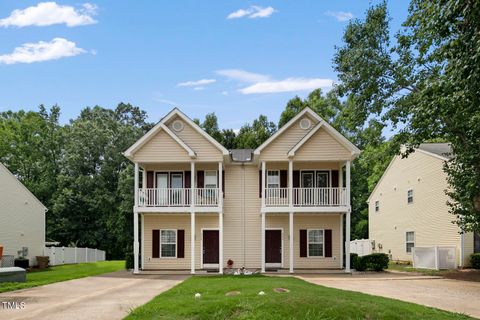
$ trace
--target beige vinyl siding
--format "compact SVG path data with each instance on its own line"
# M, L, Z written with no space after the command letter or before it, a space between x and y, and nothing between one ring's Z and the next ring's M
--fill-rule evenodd
M190 163L150 163L148 164L142 164L142 168L149 171L190 171L191 167ZM218 170L218 163L199 163L195 162L195 171L214 170Z
M457 250L457 257L460 258L460 241L459 228L451 222L456 218L449 213L447 204L448 199L444 191L448 187L445 174L442 169L443 165L443 160L418 151L403 159L397 155L384 175L369 201L369 238L375 240L377 251L391 254L391 259L398 260L412 261L412 256L405 251L406 231L415 231L415 246L455 246ZM413 204L407 204L407 192L409 188L413 190ZM375 213L375 201L379 201L379 211ZM382 244L382 250L377 246Z
M191 160L186 150L171 137L165 131L161 130L153 137L140 148L134 155L134 161L139 162L185 162Z
M190 270L191 256L191 221L190 214L178 214L145 214L144 220L145 224L144 256L145 269L177 269ZM185 258L152 258L152 230L160 230L162 229L170 229L185 230ZM218 215L211 214L197 213L195 227L196 231L195 250L195 261L196 269L201 269L201 256L202 252L201 248L202 228L218 228Z
M188 124L182 120L177 116L170 120L167 125L172 131L175 134L191 148L195 151L197 157L196 158L197 161L223 161L223 155L221 151L203 136L197 131ZM172 129L172 123L177 119L182 122L184 125L184 129L178 132Z
M293 170L320 170L324 169L327 170L339 170L343 165L339 162L323 162L319 161L303 162L297 162L293 161ZM266 170L288 170L288 162L284 161L282 162L266 162Z
M225 169L226 173L225 180L224 219L224 255L225 261L232 258L235 267L245 266L251 268L260 268L261 264L261 253L260 249L261 237L261 223L260 210L261 200L258 193L259 188L258 181L258 167L253 165L242 166L240 165L227 165Z
M298 149L293 157L294 161L308 161L335 160L350 159L352 155L350 151L339 142L329 133L323 128L321 128L316 132Z
M37 199L0 163L0 245L4 246L4 255L9 255L18 256L17 252L24 247L28 247L28 257L31 265L35 265L36 261L35 256L43 256L43 249L45 245L45 207L39 203Z
M302 118L293 123L290 127L274 140L260 152L260 161L283 161L288 160L288 153L292 147L306 135L316 124L317 120L306 116L312 123L312 127L308 130L304 130L300 128L299 123Z
M342 267L340 264L341 259L340 255L341 251L340 244L340 214L330 215L319 213L317 214L294 214L294 268L334 269L338 269ZM300 247L299 242L300 230L304 229L332 229L332 258L310 257L300 257Z
M464 234L464 259L465 265L469 266L470 264L470 255L474 253L474 236L473 232L469 232Z

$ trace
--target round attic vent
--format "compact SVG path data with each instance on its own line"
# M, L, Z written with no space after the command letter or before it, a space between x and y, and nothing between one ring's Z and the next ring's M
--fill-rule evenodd
M172 126L173 130L178 132L183 130L184 127L183 122L179 120L175 120L172 124Z
M307 118L303 118L300 122L300 128L304 130L306 130L310 129L311 125L311 121Z

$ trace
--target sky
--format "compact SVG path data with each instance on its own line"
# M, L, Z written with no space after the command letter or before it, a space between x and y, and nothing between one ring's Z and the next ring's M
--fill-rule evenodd
M374 1L353 0L349 1L159 1L59 1L55 2L0 0L0 111L13 110L37 110L40 103L49 106L58 104L62 111L61 121L65 123L78 116L83 107L98 105L112 109L120 102L130 103L146 110L150 121L155 122L176 106L192 118L203 118L208 112L215 112L221 128L237 129L263 114L276 123L288 100L297 95L303 97L317 87L327 90L338 80L331 64L336 45L340 46L343 32L350 19L363 18L366 10ZM388 5L394 29L398 28L407 15L408 1L390 1Z

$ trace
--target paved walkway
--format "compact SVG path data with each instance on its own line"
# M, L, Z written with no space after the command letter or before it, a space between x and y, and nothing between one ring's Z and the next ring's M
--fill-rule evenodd
M169 289L189 277L185 275L138 275L134 276L126 271L112 273L56 283L48 285L0 294L0 319L14 320L19 319L44 319L55 320L74 319L78 320L85 319L91 320L104 319L121 319L127 315L131 309L147 302L160 293ZM1 302L24 302L25 308L14 310L6 310Z
M296 277L312 283L329 287L352 291L356 291L415 303L454 312L463 313L480 319L480 282L474 282L445 279L438 277L418 276L414 276L402 274L384 273L374 274L369 272L369 274L339 275L300 275Z

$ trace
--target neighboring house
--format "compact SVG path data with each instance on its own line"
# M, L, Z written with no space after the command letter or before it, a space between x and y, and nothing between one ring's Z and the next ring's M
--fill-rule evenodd
M27 257L30 261L30 265L36 265L36 256L42 256L45 243L45 215L47 208L0 162L0 245L4 246L4 251L3 255L11 255L18 258L18 251L24 247L28 248L28 253Z
M461 234L458 226L451 222L456 219L449 211L447 203L449 199L445 192L448 188L447 177L443 169L444 162L448 160L451 151L448 143L424 143L405 159L397 154L393 159L368 199L369 207L369 238L375 242L375 251L387 253L392 260L412 261L412 247L420 247L443 246L456 247L457 262L459 266L467 265L470 254L474 252L474 237L472 233ZM480 250L477 246L476 251Z
M123 154L135 164L134 246L135 273L141 270L190 270L191 274L199 270L218 270L221 274L229 259L234 261L233 268L258 268L263 272L270 269L285 269L292 273L296 269L343 269L344 241L350 241L350 162L361 153L357 148L310 109L305 109L281 128L256 150L227 150L175 107L151 130ZM349 271L348 246L346 252L346 271ZM346 227L345 236L343 230L344 219Z

